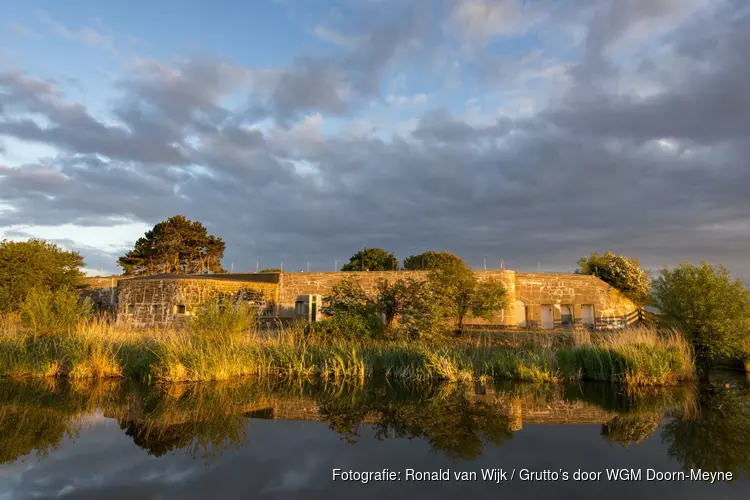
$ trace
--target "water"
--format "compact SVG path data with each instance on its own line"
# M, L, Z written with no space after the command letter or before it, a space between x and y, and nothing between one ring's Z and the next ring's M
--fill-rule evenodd
M471 498L618 499L623 498L750 499L750 386L743 377L720 373L711 389L698 390L693 386L632 392L609 384L460 386L452 385L399 387L376 381L365 385L295 383L276 381L189 385L150 388L123 382L84 384L44 381L0 381L0 498L161 499L224 498L317 498L326 499ZM372 473L386 469L399 480L365 482L333 480L334 470ZM732 472L734 481L691 480L689 470ZM642 476L607 480L608 468ZM441 480L409 480L421 473L443 475ZM649 481L649 474L663 474L660 480ZM578 477L579 470L591 478Z

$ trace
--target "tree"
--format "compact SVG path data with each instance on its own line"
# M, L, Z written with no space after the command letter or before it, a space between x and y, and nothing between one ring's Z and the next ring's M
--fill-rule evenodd
M576 273L594 275L616 289L638 306L645 306L650 300L650 278L648 273L641 268L638 260L615 254L610 251L604 254L591 253L589 257L582 257L578 262Z
M324 307L320 309L322 313L328 316L335 316L338 314L345 314L365 316L374 313L374 306L373 302L367 295L359 281L353 277L348 277L340 282L332 286L330 294L323 298Z
M82 256L77 252L64 250L55 244L38 239L31 239L23 242L15 242L4 240L0 243L0 312L17 311L29 292L36 287L43 287L52 291L75 287L83 275L81 268L85 266Z
M183 274L201 274L226 272L222 267L220 261L224 254L225 244L223 239L209 234L204 226L199 222L190 220L181 215L177 215L159 223L137 240L134 248L118 259L118 263L123 269L125 275L147 275L164 273Z
M672 270L666 268L661 271L661 275L654 283L654 298L664 320L684 332L692 344L696 355L696 363L705 379L708 375L708 365L719 357L740 355L745 341L750 333L750 294L739 279L733 280L728 270L722 265L712 266L702 261L699 267L686 262Z
M469 313L477 317L490 320L494 312L501 310L505 307L507 301L505 288L501 281L488 281L480 283L472 270L461 261L457 262L443 263L428 274L428 281L435 298L441 306L444 317L454 319L456 323L456 334L461 335L464 329L464 320Z
M341 271L389 271L397 269L398 265L398 260L393 253L389 253L382 249L378 248L366 248L353 255L348 263L341 267Z
M404 269L409 270L431 270L436 268L443 264L462 262L462 260L457 256L449 252L438 252L431 250L424 252L425 253L409 256L404 261Z

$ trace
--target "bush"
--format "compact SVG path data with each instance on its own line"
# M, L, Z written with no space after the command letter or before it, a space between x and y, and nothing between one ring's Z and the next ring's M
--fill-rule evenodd
M81 301L77 292L69 288L62 288L54 291L48 288L32 288L28 293L20 305L21 318L23 326L35 335L39 335L59 333L71 333L82 319L91 316L93 309L89 298Z
M215 300L204 303L190 324L191 330L197 333L206 334L241 334L255 331L258 324L258 317L256 309L252 306L244 302L223 302L219 300Z
M733 281L728 270L722 266L712 266L703 262L698 266L686 263L671 270L667 269L662 270L661 275L654 283L654 296L656 304L665 320L685 333L694 348L697 362L702 371L702 376L706 378L708 364L722 357L735 357L742 353L743 345L750 334L750 326L747 321L750 316L750 294L739 279Z
M383 329L383 324L377 316L369 314L339 313L331 318L309 324L307 331L308 335L321 340L350 340L373 339L381 336Z

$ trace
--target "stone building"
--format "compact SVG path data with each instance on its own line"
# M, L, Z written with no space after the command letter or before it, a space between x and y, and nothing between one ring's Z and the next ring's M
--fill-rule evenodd
M308 298L319 303L335 284L350 276L356 277L368 293L374 293L377 279L396 280L410 278L425 279L427 271L385 271L381 272L242 273L205 275L159 275L131 278L122 276L87 278L82 290L83 295L91 298L98 309L116 312L118 323L139 326L178 326L184 324L206 301L221 298L246 301L257 306L262 316L269 318L291 319L298 315L301 300ZM509 270L477 270L476 274L479 280L498 280L503 282L507 290L508 306L489 321L470 317L466 325L481 327L536 329L572 328L578 326L601 327L620 326L637 321L639 312L637 306L613 288L594 276L574 274L522 273Z

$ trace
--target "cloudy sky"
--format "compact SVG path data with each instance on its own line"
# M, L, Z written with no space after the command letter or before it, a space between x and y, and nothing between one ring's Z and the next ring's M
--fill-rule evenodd
M224 264L235 271L283 265L285 270L330 270L363 246L387 248L401 258L428 249L453 251L475 267L499 265L520 270L571 271L580 255L611 250L636 257L649 269L702 259L725 264L739 277L750 279L750 5L745 0L441 0L429 1L341 0L329 2L294 0L193 2L130 0L126 2L0 0L0 238L42 237L83 252L90 270L120 273L115 261L146 229L176 213L202 221L212 233L228 241Z

